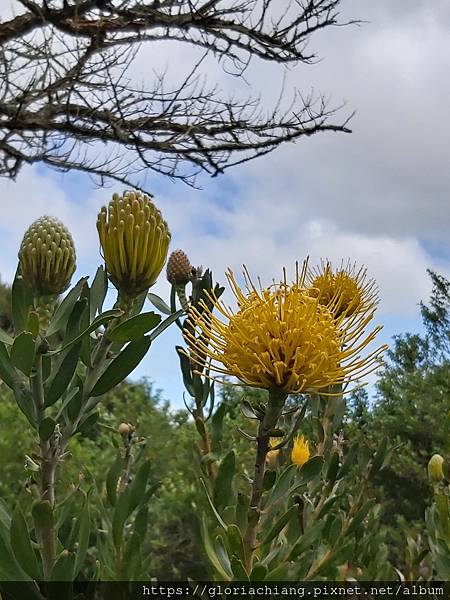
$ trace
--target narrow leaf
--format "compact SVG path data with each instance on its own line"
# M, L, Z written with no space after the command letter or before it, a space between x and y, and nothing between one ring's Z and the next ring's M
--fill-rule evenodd
M81 343L79 343L70 348L61 363L59 369L55 372L50 381L45 396L45 406L48 407L53 405L63 394L68 388L77 367L81 347Z
M46 334L50 336L65 328L68 318L72 311L75 304L78 299L83 288L88 278L84 277L71 289L56 309L54 314L49 324Z
M147 352L151 344L151 340L150 336L145 336L137 340L130 342L125 348L109 365L94 386L89 395L93 397L102 395L124 380L139 364Z
M155 294L151 293L148 293L147 296L148 300L161 312L164 314L168 315L172 314L170 308L164 300Z
M149 331L155 328L161 322L161 317L153 312L149 312L145 313L142 313L124 321L112 329L106 336L113 342L124 342L138 339L140 338Z
M40 569L37 562L36 555L33 549L27 525L24 517L19 506L17 506L12 516L10 533L11 545L15 556L20 565L29 576L38 581L41 577Z

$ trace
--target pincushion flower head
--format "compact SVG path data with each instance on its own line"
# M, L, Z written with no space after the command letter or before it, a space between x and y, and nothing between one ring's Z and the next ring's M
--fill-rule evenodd
M32 223L24 235L19 252L19 261L21 274L26 285L32 290L35 297L57 296L65 291L68 287L76 267L76 255L72 236L65 226L58 220L49 216L43 216Z
M200 364L209 358L211 372L237 377L245 385L271 390L276 389L286 394L298 394L323 390L328 394L330 386L343 384L360 378L378 367L379 357L385 348L381 347L363 356L363 352L379 331L379 326L366 334L366 326L373 317L374 309L358 313L357 318L347 319L333 315L330 309L309 293L306 283L307 277L307 262L301 272L297 271L295 281L291 284L287 283L285 274L283 280L266 288L256 289L246 271L246 293L239 288L231 271L226 274L237 301L238 309L234 312L221 302L215 300L212 307L218 309L219 317L206 308L201 312L193 306L189 312L197 334L186 332L189 339L191 359Z
M125 192L122 197L115 193L107 208L103 206L97 218L97 227L103 255L109 277L120 293L131 298L153 285L160 273L166 261L171 236L167 224L162 217L161 213L147 195L137 192Z
M298 435L294 440L293 447L291 453L291 459L292 463L296 465L301 467L309 460L310 456L310 451L308 442L303 435Z
M355 314L369 310L377 304L377 290L374 280L368 279L366 269L362 268L357 269L356 265L348 263L335 270L329 261L325 261L318 267L308 271L308 280L310 287L310 294L318 298L319 302L328 307L335 317L343 315L350 317Z

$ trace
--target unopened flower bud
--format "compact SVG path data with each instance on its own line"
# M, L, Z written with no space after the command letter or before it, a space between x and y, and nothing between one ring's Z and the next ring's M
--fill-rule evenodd
M438 454L434 454L431 458L428 464L428 476L431 482L438 483L444 479L443 466L444 460L442 456Z
M76 255L72 236L64 225L57 219L47 216L43 216L34 222L25 233L19 252L20 268L24 283L31 288L35 297L53 296L63 293L69 285L76 266Z
M119 291L126 296L132 298L147 289L154 284L166 261L169 243L171 237L167 224L163 219L161 213L147 195L137 192L125 192L122 197L115 193L107 208L103 206L97 218L97 228L107 271L112 282Z
M186 285L191 280L193 269L187 256L180 248L171 253L168 260L166 272L169 283L177 285Z
M127 437L132 431L132 427L127 423L123 422L119 425L118 430L119 434L124 437Z

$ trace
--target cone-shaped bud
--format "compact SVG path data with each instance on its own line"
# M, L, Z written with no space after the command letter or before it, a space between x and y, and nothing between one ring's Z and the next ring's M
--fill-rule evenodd
M48 216L43 216L34 222L25 233L19 252L20 267L24 283L30 287L36 297L59 295L67 289L76 267L76 255L72 237L64 225L56 219Z
M193 269L187 256L181 249L177 249L170 254L167 264L166 272L169 283L177 285L186 285L192 278Z
M431 458L428 464L428 476L431 482L438 483L444 479L443 466L444 460L442 456L438 454L434 454Z
M148 197L140 192L125 192L122 197L115 193L108 207L102 207L97 220L97 226L104 259L110 280L122 294L131 298L150 287L155 282L166 262L170 236L169 229L160 212Z

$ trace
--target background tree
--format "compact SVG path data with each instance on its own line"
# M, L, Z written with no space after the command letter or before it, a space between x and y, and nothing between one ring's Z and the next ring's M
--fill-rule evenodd
M284 65L314 63L315 55L307 49L313 32L338 24L338 10L341 0L297 0L284 4L269 0L15 0L16 16L0 23L0 175L14 178L25 164L41 163L59 170L81 170L103 179L109 177L124 183L146 185L143 176L148 170L193 184L198 173L206 172L214 176L231 166L270 152L282 143L327 130L349 132L346 119L338 123L331 122L337 109L329 107L325 97L295 93L286 107L283 102L284 90L280 90L280 101L268 112L257 97L240 98L225 93L202 76L202 62L210 55L228 72L242 79L251 59L259 59ZM203 51L198 61L188 66L184 80L178 85L161 75L144 85L133 80L128 72L140 48L158 41L183 43Z
M433 454L438 453L448 458L450 451L450 426L449 405L450 383L450 349L448 341L450 334L450 282L436 273L429 271L433 286L429 304L421 304L421 312L425 330L423 334L403 334L396 336L387 357L387 363L378 377L376 403L370 403L366 392L359 392L350 402L346 434L347 439L361 436L372 449L384 435L398 445L387 466L373 483L373 492L383 507L382 520L391 527L391 552L397 565L403 561L405 529L423 536L425 511L432 499L432 489L427 478L427 463Z

